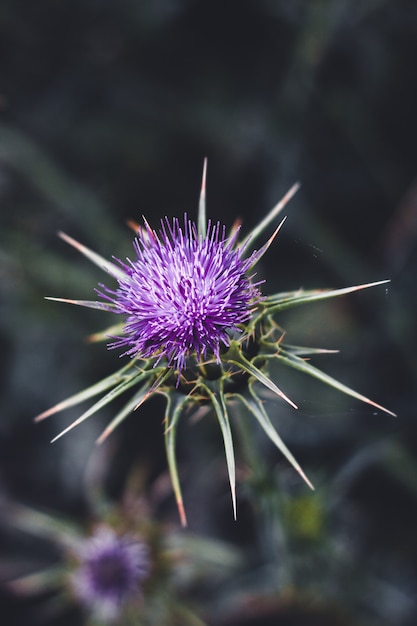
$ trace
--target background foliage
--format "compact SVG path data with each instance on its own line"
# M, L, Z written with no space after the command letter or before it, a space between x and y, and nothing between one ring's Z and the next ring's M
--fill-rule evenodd
M196 214L203 159L208 156L208 214L230 225L239 216L248 231L297 179L303 187L286 211L288 220L260 269L269 293L304 287L339 287L391 277L391 286L291 312L280 321L294 343L341 349L341 355L320 357L320 367L399 414L397 421L291 373L277 372L281 386L301 407L297 413L275 401L270 408L282 434L318 487L311 495L263 437L248 434L257 445L252 465L242 464L238 523L232 521L220 436L210 421L183 424L179 447L190 532L231 543L245 555L244 564L227 583L210 580L195 593L210 624L306 624L415 624L417 583L416 496L416 281L417 189L415 147L417 143L415 68L417 57L417 10L412 0L328 0L196 2L191 0L35 2L3 0L0 10L0 487L6 516L9 499L82 521L86 514L86 485L93 470L101 474L109 498L119 499L133 466L142 468L144 494L152 499L164 483L166 471L162 432L162 403L157 399L126 421L102 452L93 451L95 439L111 416L111 408L51 446L48 441L77 415L77 409L35 427L31 418L52 404L110 373L118 356L83 340L106 323L101 315L44 301L44 295L90 299L102 275L56 237L57 230L65 231L107 257L131 255L131 235L125 221L145 216L155 228L164 215ZM47 548L2 528L3 574L16 573L23 554L29 567L50 557ZM1 599L14 624L52 624L56 618L40 613L41 600L22 601L5 590ZM155 517L176 525L175 503L168 495L156 502Z

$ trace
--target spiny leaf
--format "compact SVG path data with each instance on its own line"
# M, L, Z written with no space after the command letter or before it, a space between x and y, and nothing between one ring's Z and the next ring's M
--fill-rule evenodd
M112 375L62 401L35 417L34 421L37 422L41 421L52 415L83 402L103 392L124 380L127 375L128 370L134 366L134 362L129 362L128 364Z
M280 201L276 204L266 216L247 236L242 243L243 247L244 246L249 243L248 247L252 247L253 243L256 239L265 229L277 216L282 210L285 206L292 198L300 188L300 183L297 182L293 185Z
M206 184L207 162L207 158L205 158L204 162L202 180L198 211L198 234L204 239L206 235L207 224L206 211Z
M112 263L106 260L105 258L86 247L64 233L59 231L59 236L70 245L77 249L81 253L85 256L91 261L99 267L114 277L122 280L126 280L126 275L124 271L119 267Z
M206 384L201 384L201 386L207 393L217 416L224 442L226 459L233 506L234 518L236 520L237 513L236 508L236 476L234 450L233 442L228 413L223 390L220 385L219 389L215 394Z
M302 290L269 296L265 299L263 303L266 307L267 313L273 313L302 304L314 302L344 295L368 288L388 283L389 279L370 283L334 290L330 289L320 290L310 290L306 291Z
M223 360L238 367L252 376L284 400L294 408L298 408L296 404L285 395L268 377L252 363L246 359L238 348L234 344L237 342L233 342L233 344L225 356Z
M264 246L261 248L255 253L254 260L249 269L253 268L267 251L275 239L286 219L285 216L273 233Z
M371 400L365 396L357 392L318 369L308 362L293 354L283 351L275 357L286 365L305 373L319 380L345 394L355 398L361 401L369 404L395 417L396 414Z
M152 375L156 375L160 369L163 369L162 374L161 373L151 385L148 380L126 405L117 414L103 432L97 441L100 445L115 429L128 415L139 408L154 393L170 374L171 373L164 368L156 368L158 369L147 370L142 374ZM135 379L135 385L140 379ZM127 388L123 390L119 393L123 393Z
M147 394L149 391L149 383L145 383L121 410L114 417L97 440L97 444L102 444L105 440L128 415L132 413L141 401Z
M319 354L334 354L339 353L339 350L333 349L315 348L309 347L295 346L281 343L281 349L293 355L302 356L309 356Z
M261 401L254 390L252 385L250 385L251 398L247 398L237 393L236 396L247 408L254 416L269 438L283 454L311 489L315 490L312 484L305 474L301 467L276 431Z
M166 428L165 429L165 443L168 465L172 484L180 517L181 525L185 527L187 523L178 473L175 448L176 440L177 425L185 404L190 400L187 396L176 393L173 394L168 392L164 394L167 399L167 405L165 417Z
M51 443L53 443L75 427L84 421L99 410L111 402L117 397L122 394L145 377L149 377L154 372L150 371L144 371L132 376L121 382L118 386L114 388L85 412L58 435L52 439Z
M62 298L54 297L45 297L46 300L65 303L99 310L103 311L110 312L114 309L116 309L116 305L112 303L105 303L98 301L79 300Z
M154 394L171 375L172 371L170 367L161 367L157 368L154 368L153 373L158 373L158 375L149 389L147 393L138 403L135 407L135 410L139 408L143 404Z

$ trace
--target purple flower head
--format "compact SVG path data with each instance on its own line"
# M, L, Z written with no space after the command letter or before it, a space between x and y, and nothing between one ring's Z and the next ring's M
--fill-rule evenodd
M80 565L73 575L72 580L73 591L81 602L103 620L111 621L118 617L122 609L124 602L136 594L140 596L141 590L140 586L143 580L148 576L150 567L148 549L144 543L129 535L119 536L111 529L102 527L90 538L84 541L78 549L78 554Z
M244 248L235 247L238 229L227 239L224 226L209 224L205 237L199 235L195 224L185 216L183 228L175 217L172 223L166 218L158 234L146 224L146 228L140 230L134 244L136 259L132 261L128 259L126 264L119 261L123 269L123 275L117 274L118 288L114 291L103 286L99 294L112 303L111 311L125 316L124 336L112 343L110 347L128 347L124 354L145 358L157 356L159 360L165 357L169 365L181 373L186 367L187 358L195 354L199 360L213 354L219 363L221 346L230 346L229 334L250 318L254 303L261 297L256 285L251 283L248 273L258 259L255 252L248 258L243 258Z

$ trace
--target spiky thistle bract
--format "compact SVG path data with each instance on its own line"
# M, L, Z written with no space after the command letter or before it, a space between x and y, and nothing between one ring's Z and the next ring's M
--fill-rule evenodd
M56 298L49 299L111 312L122 316L123 322L93 336L93 340L110 340L110 347L122 347L130 359L114 374L61 402L37 417L37 421L101 394L101 398L53 440L57 439L125 392L133 391L128 402L115 416L99 438L100 443L133 411L137 409L156 392L165 396L167 402L164 422L167 459L182 525L186 522L175 453L178 422L186 407L211 409L217 418L223 439L234 513L236 518L235 459L229 412L230 405L237 402L256 419L267 435L312 489L312 484L277 432L265 409L258 392L259 384L296 409L296 405L268 375L268 364L274 360L316 378L344 393L393 415L390 411L324 373L307 360L310 356L327 350L299 347L285 344L282 332L274 317L285 309L343 295L388 282L381 281L335 290L302 290L263 296L253 270L273 242L284 221L280 222L266 242L253 252L254 241L272 224L299 187L296 183L262 221L239 243L239 228L235 226L227 237L223 225L207 223L205 198L206 168L205 163L199 205L197 225L184 216L184 222L163 220L159 233L152 229L145 220L144 227L132 224L138 235L134 245L136 256L133 260L110 262L61 232L61 237L116 280L115 289L102 284L97 292L102 300L86 301ZM239 377L244 379L244 384L235 385Z

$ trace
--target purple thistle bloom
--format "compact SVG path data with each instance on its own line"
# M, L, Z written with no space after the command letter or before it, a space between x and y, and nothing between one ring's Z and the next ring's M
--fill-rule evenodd
M145 221L146 229L140 229L134 244L136 260L127 259L127 264L118 261L123 268L123 277L116 276L119 284L117 290L113 291L105 286L98 293L112 304L111 311L125 316L124 336L119 338L109 347L127 347L125 354L135 357L147 358L151 357L166 358L169 365L181 373L186 367L187 358L195 354L199 360L211 354L220 362L220 349L230 345L229 333L237 330L239 326L250 318L253 304L261 297L257 286L251 283L248 273L258 259L256 251L249 258L243 259L244 248L235 248L238 228L230 238L225 237L225 226L209 224L205 238L198 234L196 226L185 215L183 229L175 217L172 223L166 218L158 235Z
M152 230L145 220L145 228L135 227L138 236L134 243L136 259L112 263L65 234L60 236L116 280L119 286L113 290L104 285L97 292L105 302L54 298L49 299L116 313L125 317L121 324L91 336L93 341L115 338L109 347L123 347L132 360L114 374L59 403L36 417L37 421L103 393L105 394L53 439L53 442L132 387L137 387L133 397L119 410L97 441L103 442L125 418L158 391L166 397L167 403L164 421L167 458L181 523L187 525L177 466L175 447L178 420L188 405L204 403L204 408L212 408L222 432L234 513L236 519L235 463L233 438L229 414L230 401L252 415L269 438L284 455L311 488L312 484L277 432L266 411L260 390L265 388L297 409L295 404L270 377L270 364L276 362L304 373L350 396L393 415L390 411L321 371L310 362L311 355L330 351L285 344L283 331L274 319L279 313L294 306L340 296L387 282L381 281L339 289L290 291L262 297L257 284L252 282L252 270L271 245L284 222L284 218L263 246L249 256L248 251L258 236L271 224L300 186L296 183L238 246L238 227L227 238L224 226L206 221L205 200L206 165L205 161L199 205L197 226L184 215L183 227L177 218L162 220L159 233ZM215 377L204 367L194 368L192 384L177 393L172 385L171 371L176 369L178 387L181 375L194 359L220 363ZM247 377L240 391L226 386L232 375L240 372ZM247 349L247 338L253 339L253 351Z
M149 573L150 567L148 549L144 543L129 535L119 536L111 529L102 527L89 539L83 541L77 552L81 564L72 577L72 585L77 598L88 608L103 620L110 621L118 617L126 600L141 593L140 585Z

